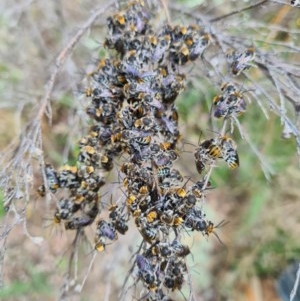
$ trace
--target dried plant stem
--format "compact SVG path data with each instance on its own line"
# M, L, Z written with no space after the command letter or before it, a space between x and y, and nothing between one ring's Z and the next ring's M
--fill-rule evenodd
M101 15L111 6L113 2L108 2L106 5L96 8L92 15L90 17L79 29L74 36L70 39L68 43L62 50L57 57L55 61L55 67L51 74L50 78L46 85L46 90L43 98L40 104L40 108L37 115L37 119L41 120L48 108L49 113L51 109L50 104L50 99L53 88L57 77L66 59L70 54L84 34L90 29L100 15ZM50 122L51 120L51 115L47 114Z
M219 17L210 19L209 22L213 23L224 19L232 16L243 12L254 8L259 6L269 1L270 0L264 0L255 4L250 5L241 9L236 10L224 15L220 16Z
M299 287L300 277L300 264L299 262L299 266L297 271L296 278L293 288L290 294L290 301L293 301L296 295L297 291Z
M169 12L167 0L160 0L161 3L164 9L168 23L169 24L171 25L172 24L170 14Z

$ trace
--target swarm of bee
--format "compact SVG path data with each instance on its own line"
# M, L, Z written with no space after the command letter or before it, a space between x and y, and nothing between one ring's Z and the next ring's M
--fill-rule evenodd
M49 163L45 167L47 186L51 193L63 192L68 195L57 199L53 220L57 224L63 224L66 230L74 230L81 231L86 227L94 224L95 233L94 244L95 250L101 252L112 242L118 238L118 234L125 235L129 228L128 223L132 218L143 240L143 244L135 259L135 276L142 284L146 292L146 300L166 300L169 291L181 290L186 280L188 271L185 258L190 254L190 248L181 242L182 233L186 231L199 231L205 236L213 234L218 237L215 231L219 226L208 220L201 206L210 183L206 175L199 181L184 180L184 176L173 165L180 155L176 145L181 137L178 125L178 113L174 103L178 95L185 89L186 75L180 72L180 67L198 59L210 43L210 35L201 29L198 25L180 26L165 25L156 30L150 24L151 15L146 9L142 1L136 1L128 4L126 8L107 19L108 32L104 44L109 54L109 58L100 59L94 71L88 75L85 81L85 95L89 102L86 112L93 122L86 136L80 139L77 164L73 166L65 165L56 171ZM195 164L200 175L205 169L214 165L217 159L223 159L232 170L240 164L236 145L232 138L220 134L217 137L203 141L195 150ZM215 118L228 118L232 115L240 115L247 109L243 96L233 83L227 83L222 88L222 94L216 97L213 102ZM108 218L101 217L100 188L106 184L105 175L115 167L114 162L122 156L123 160L119 171L125 196L122 200L110 206L108 210ZM253 53L248 52L234 53L230 56L232 73L237 75L249 66L248 61L252 59ZM41 196L45 196L46 186L41 186L38 190Z

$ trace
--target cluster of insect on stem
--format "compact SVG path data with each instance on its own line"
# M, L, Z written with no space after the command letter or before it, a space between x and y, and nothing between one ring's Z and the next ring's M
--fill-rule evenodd
M234 169L240 165L236 144L232 138L226 135L227 120L237 121L238 116L246 111L246 103L243 94L234 83L228 82L222 85L220 94L213 99L213 117L224 119L223 128L215 137L200 142L194 152L195 166L201 178L196 181L184 177L179 170L174 167L174 162L181 156L177 144L181 138L175 101L177 97L185 88L187 79L184 67L199 58L210 45L212 37L198 25L164 25L156 29L151 25L151 16L142 1L136 1L128 4L125 8L107 19L107 34L104 44L109 56L99 59L94 70L85 79L85 93L88 103L86 112L93 123L85 136L80 139L77 163L73 166L65 165L58 169L49 164L45 165L46 183L37 190L42 197L48 189L56 196L56 208L53 214L53 223L63 224L66 230L83 231L86 226L95 225L94 246L96 251L101 252L120 235L125 235L129 229L129 221L134 219L134 224L141 236L143 243L135 258L133 276L142 284L146 300L168 300L169 292L180 290L187 279L188 271L186 258L191 252L188 246L181 242L183 233L194 231L200 232L205 236L216 234L215 229L222 224L216 225L207 218L202 206L210 185L209 177L218 160L224 160L230 169ZM116 168L120 175L124 197L116 202L111 201L107 218L102 217L103 206L101 205L100 192L106 183L106 175ZM235 76L250 68L256 51L252 47L227 53L229 71Z

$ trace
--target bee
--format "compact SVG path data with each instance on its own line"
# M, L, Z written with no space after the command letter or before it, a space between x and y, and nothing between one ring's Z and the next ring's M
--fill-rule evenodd
M113 160L112 156L108 155L110 154L105 154L100 157L101 166L105 171L109 171L113 169L114 163L113 165Z
M102 72L107 75L112 77L117 70L114 65L114 61L112 61L109 59L107 59L103 58L99 60L97 64L97 72Z
M157 126L153 119L152 119L148 117L143 117L141 118L136 120L134 124L135 127L140 130L149 131L157 128Z
M99 116L99 120L96 120L102 122L107 125L112 123L113 122L114 122L116 115L116 111L115 106L113 103L107 102L109 103L104 103L102 104L100 109L101 115Z
M174 281L173 277L171 277L168 275L167 275L164 280L164 286L169 289L172 289L172 291L175 290L176 286L175 283L175 279Z
M192 231L196 230L197 231L205 231L207 224L204 218L205 216L202 210L201 210L194 207L192 208L191 208L185 218L184 225L188 228L192 229Z
M86 171L89 175L90 174L94 173L95 170L93 166L86 166Z
M171 169L168 167L164 166L162 167L158 167L157 172L158 177L162 179L170 176L171 172Z
M115 15L107 18L107 25L109 32L109 34L112 38L117 36L121 34L124 31L126 23L125 15L122 13L120 13ZM109 48L114 48L114 43L109 39L108 38L105 42L105 46ZM116 37L114 40L116 44Z
M205 169L205 164L202 159L201 156L200 157L198 152L196 155L195 153L195 162L196 168L199 174L201 174Z
M124 162L121 166L120 170L127 176L129 176L133 171L134 173L135 168L135 164L131 162Z
M100 239L96 241L95 244L95 251L96 249L99 253L104 251L105 249L105 243L103 239Z
M145 240L147 242L151 244L152 243L157 239L158 231L156 227L152 227L148 226L140 229L139 230L142 236Z
M44 197L46 194L45 186L43 185L42 185L38 187L37 192L40 197Z
M170 73L167 77L162 80L162 84L161 86L163 98L163 102L168 104L173 103L178 95L184 90L186 83L186 76L183 74L176 74Z
M136 50L128 50L122 60L119 64L119 68L118 68L121 73L125 73L126 77L128 75L133 75L135 76L131 79L138 78L138 76L139 70L141 66L141 62L140 62L138 54L139 52Z
M159 166L171 167L172 165L172 161L168 153L160 151L159 152L155 154L154 159L154 163L155 161L156 166L161 167Z
M145 240L147 242L151 244L156 240L158 235L158 231L157 227L149 225L146 218L137 216L135 219L135 223L140 233Z
M207 222L205 220L201 219L199 219L199 221L198 219L194 225L194 230L204 232L202 231L206 231L207 227Z
M213 99L214 111L214 117L219 118L230 116L234 114L236 115L240 115L246 111L246 103L242 95L232 83L227 83L223 85L221 89L223 93L222 95L217 96Z
M185 43L181 43L183 44L173 47L171 45L170 54L170 59L174 64L179 65L183 65L187 63L189 59L190 52L188 47Z
M255 51L254 47L251 47L242 52L234 51L226 56L228 58L230 63L230 67L232 74L237 76L238 75L243 71L249 69L252 65L250 62L254 60L255 55Z
M175 191L175 195L180 199L185 198L187 194L186 190L183 188L176 188Z
M50 164L46 164L45 167L45 172L47 180L47 182L48 186L51 191L51 192L55 193L58 188L60 188L60 181L57 173L54 169Z
M126 176L123 180L122 185L123 183L124 188L128 191L131 187L131 183L129 182L131 182L129 178L127 177Z
M87 106L86 112L89 116L91 118L96 120L97 121L101 121L101 115L102 111L98 108L96 108L92 105L88 107Z
M132 129L134 123L133 116L133 110L129 107L125 107L123 110L117 113L117 117L119 122L122 126L123 127L128 130Z
M98 144L99 143L101 145L105 145L111 141L112 131L112 130L109 125L107 126L101 126L97 132ZM98 130L98 127L98 126L90 128L90 131L96 132L95 130Z
M179 155L179 153L175 150L171 150L167 151L159 151L154 157L155 164L158 166L172 166L173 162L174 161L178 159Z
M122 217L118 219L113 223L115 228L120 234L124 235L128 230L128 225L126 223L125 219Z
M117 133L110 136L112 144L114 144L121 141L122 137L122 133L121 132L117 132Z
M105 248L106 239L108 239L112 241L117 239L117 234L115 229L111 223L107 223L107 222L103 220L99 220L97 224L95 240L95 249L100 252L102 252Z
M181 173L179 172L180 171L174 168L173 167L170 173L170 176L169 177L173 180L180 182L184 181L183 180L183 177Z
M91 126L88 137L92 143L93 146L98 144L97 143L99 138L100 132L102 129L98 127L93 126L92 128Z
M167 35L160 35L158 38L156 46L154 52L153 50L152 60L154 63L158 63L161 64L164 59L165 56L169 49L171 41L171 39L170 35L166 34Z
M200 144L198 148L196 148L194 155L195 159L195 163L198 173L202 173L208 163L210 166L214 161L215 159L223 157L222 156L222 151L216 140L217 139L210 139L204 141Z
M159 256L164 257L166 258L171 256L172 254L172 252L170 248L169 249L169 244L167 243L160 242L158 241L150 247L151 251L151 254L155 256Z
M88 87L85 89L85 93L86 97L92 97L93 93L93 88L92 87Z
M147 185L144 185L140 187L139 192L139 193L143 195L147 195L149 193L149 189Z
M208 139L210 140L205 140L205 141L201 143L200 147L204 149L207 155L208 155L213 158L221 158L222 156L222 151L219 145L217 144L215 139Z
M160 143L159 146L161 150L165 151L169 151L170 150L172 146L170 142L162 142L164 143Z
M202 198L203 196L203 192L212 185L210 181L208 181L205 188L204 186L206 182L205 179L204 180L195 182L191 187L191 191L194 197L195 196L197 198Z
M189 50L190 54L189 55L189 59L192 61L196 60L204 51L209 45L211 40L211 36L208 34L203 34L202 36L198 37L192 39L192 43L187 41L186 42L187 44L191 44L189 46Z
M80 229L89 225L95 220L87 216L81 216L79 217L75 217L68 221L66 221L64 225L66 230L75 230Z
M184 201L184 206L189 209L195 206L195 205L197 201L196 197L193 195L190 194L184 198L183 203Z
M79 142L79 146L82 147L83 147L89 144L89 140L88 137L84 137L80 139Z
M93 200L89 200L88 196L87 198L86 198L88 202L83 209L85 214L88 218L92 219L92 221L95 219L99 212L100 211L99 206L99 199L98 194L94 193L90 193L91 195L91 199Z
M126 200L126 204L129 209L132 213L136 211L138 208L138 201L137 197L132 194L130 194L127 198Z
M153 210L149 212L146 217L148 223L150 223L154 222L157 218L158 216L156 211L154 210Z
M96 151L94 147L88 145L84 145L86 146L81 147L80 154L79 152L78 160L86 165L91 165L91 160L94 154L95 156L96 152Z
M119 13L115 15L111 18L113 18L113 22L116 24L121 26L124 27L126 22L125 15L123 13Z
M223 220L219 224L215 226L213 223L214 222L209 221L206 223L206 227L204 231L202 231L207 237L211 234L214 234L221 244L223 244L223 243L218 235L215 231L215 229L222 227L230 222L227 221L227 222Z
M138 254L136 258L136 263L138 268L138 272L140 277L145 284L147 284L147 285L150 290L154 290L157 286L157 282L158 280L154 271L154 268L146 257L143 256Z
M180 257L185 257L191 253L189 247L180 243L178 239L176 239L172 241L171 246L173 253Z
M65 187L70 189L79 187L80 185L77 173L78 173L78 168L75 166L64 165L59 171L60 187Z
M150 136L147 136L143 137L138 137L134 139L134 141L141 145L145 146L149 145L152 139L152 137Z
M182 259L175 259L177 260L173 260L169 261L168 268L166 272L166 276L164 280L164 284L165 286L173 291L178 289L179 290L181 289L184 282L184 276L186 273L187 269L186 265Z
M112 223L114 227L119 233L123 235L127 232L128 228L124 217L121 212L119 207L116 205L112 205L109 209L109 217L112 221Z
M221 89L221 90L223 93L224 97L226 97L233 93L237 91L237 89L235 85L233 83L230 82L222 84Z
M63 221L60 215L60 213L56 208L56 210L52 216L53 217L47 218L45 218L45 222L44 227L46 228L50 228L50 233L48 234L52 235L53 234L53 230L55 230L55 232L60 232L62 230L61 226L63 223Z
M75 203L73 199L66 198L62 198L57 202L56 211L54 215L54 216L57 221L60 222L60 220L67 220L71 218L72 218L73 214L77 212L80 208L80 204L76 203Z
M171 182L170 176L171 174L171 168L167 166L159 166L157 169L157 175L159 184L161 188L164 187L169 187Z
M141 91L142 90L137 88L141 88L140 87L136 81L134 81L125 84L123 89L125 97L128 99L131 104L132 104L132 100L136 100L134 99L138 98L139 93L143 92Z
M130 140L135 138L136 136L132 130L123 130L122 133L122 141L125 141L123 142L128 143Z
M161 214L160 218L161 222L162 222L168 225L178 227L176 226L180 226L183 222L183 219L179 216L176 214L174 214L173 210L166 210Z
M295 6L300 6L300 0L291 0L290 2L292 6L297 7Z
M197 149L196 147L195 156L196 157L201 157L200 155L201 153L206 154L209 152L212 154L214 153L217 154L221 152L214 143L214 139L208 139L210 140L206 140L201 143Z
M187 35L188 29L188 28L184 26L180 26L178 25L173 28L174 29L166 27L165 31L166 30L169 30L171 34L172 38L172 42L176 44L184 40L186 33Z
M237 150L237 147L234 141L230 138L226 136L222 136L221 138L220 136L220 143L222 151L222 156L225 161L228 165L230 169L234 169L238 167L239 165L239 158L236 148Z

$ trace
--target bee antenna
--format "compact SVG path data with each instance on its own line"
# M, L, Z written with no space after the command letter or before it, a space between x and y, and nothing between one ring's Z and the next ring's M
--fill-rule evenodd
M186 176L187 180L182 187L183 188L185 188L187 184L191 179L193 177L189 176Z
M242 93L253 92L257 89L252 88L252 89L243 90Z
M214 230L212 233L214 234L220 243L224 246L226 246L222 241L217 233L216 234Z
M231 222L229 221L222 220L222 221L218 223L219 224L215 226L215 228L219 228L224 226L228 224L229 223Z
M209 129L206 130L215 134L219 134L218 135L220 134L216 131Z
M183 292L181 291L183 290L179 290L179 291L183 297L185 301L188 301Z

